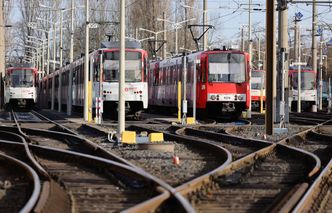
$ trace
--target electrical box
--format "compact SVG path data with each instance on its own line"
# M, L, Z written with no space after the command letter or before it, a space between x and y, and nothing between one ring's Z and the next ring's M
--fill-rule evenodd
M284 101L280 101L280 115L283 116L285 115L285 102Z
M187 113L187 100L183 100L183 113Z

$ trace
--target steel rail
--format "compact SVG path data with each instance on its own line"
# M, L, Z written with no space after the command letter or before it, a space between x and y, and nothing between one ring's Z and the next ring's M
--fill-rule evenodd
M124 159L112 154L100 146L92 142L68 128L56 122L37 112L32 110L33 113L42 118L54 124L63 130L67 132L69 132L68 137L72 137L85 141L89 146L93 147L95 151L99 151L104 155L103 158L111 156L113 157L121 163L130 166L135 169L136 169L148 176L167 190L178 200L187 212L192 212L193 210L192 206L190 205L186 199L185 199L179 194L175 192L175 189L168 184L156 177L148 173L142 169L129 162ZM27 130L27 128L24 129Z
M32 113L41 118L48 121L48 122L52 123L64 131L71 134L79 136L80 135L67 127L52 120L41 114L34 110L31 110Z
M186 197L190 194L198 190L206 184L212 180L218 178L216 177L225 176L231 174L237 170L241 169L248 165L252 164L258 159L268 155L277 149L286 149L293 150L299 154L306 155L308 156L309 159L311 159L311 163L313 166L307 177L308 178L312 177L317 171L317 165L320 165L320 160L316 157L315 159L314 155L307 155L308 153L302 152L302 150L298 150L283 146L275 143L265 148L259 150L240 159L235 161L228 165L222 170L216 172L208 176L203 179L191 182L176 188L179 193ZM270 206L271 209L276 210L278 209L281 202L285 202L286 209L289 209L289 206L294 206L299 198L296 198L295 201L291 198L288 199L291 201L290 202L279 200L282 198L278 198L274 202L272 206ZM291 190L287 195L289 198L294 192L297 196L298 195L297 191L302 190L301 196L308 185L305 183L300 183L300 185L296 185L294 190Z
M68 138L74 139L74 140L82 142L82 144L86 146L89 150L93 150L96 154L101 156L105 158L110 158L112 159L131 166L135 166L134 165L127 161L109 152L99 145L89 140L70 129L48 118L37 112L32 110L32 113L39 117L52 123L65 132L52 131L50 130L37 129L29 128L21 128L20 126L20 133L24 131L21 130L23 130L27 132L32 132L46 134L50 133L49 134L51 135L58 134ZM23 133L28 140L29 137L27 134ZM0 127L0 129L3 128L11 128L9 127Z
M31 112L43 119L55 125L65 132L59 132L55 131L38 129L34 129L30 128L32 130L41 132L43 131L47 131L51 133L58 134L63 134L64 136L72 138L76 140L82 141L83 144L87 145L87 147L93 150L97 153L99 152L102 157L118 161L125 164L129 165L133 167L137 167L135 165L116 155L104 149L104 148L97 144L91 141L67 127L54 121L39 113L33 110ZM24 129L28 130L28 127Z
M135 166L129 162L123 159L118 157L103 149L103 148L96 144L79 135L68 128L64 126L59 124L48 118L33 111L33 113L35 113L46 120L51 121L49 122L53 123L58 126L62 129L68 132L71 132L68 134L67 132L67 136L82 140L86 142L90 145L96 150L100 150L103 153L107 155L111 155L116 157L122 164L125 163L125 164L130 166L133 168L138 170L148 176L152 179L157 182L163 187L169 191L170 191L173 196L179 201L186 211L190 212L193 210L191 206L180 194L174 193L175 189L163 181L153 176L141 169ZM27 128L23 128L23 130L28 130ZM6 128L11 128L9 127L4 127ZM0 127L0 129L3 128L3 127ZM59 132L54 132L57 133Z
M223 164L211 171L205 174L195 178L190 181L186 183L186 187L198 182L204 182L211 175L217 172L218 171L222 170L228 166L232 161L232 156L230 152L226 149L214 143L207 142L195 141L196 144L207 145L211 148L219 150L222 150L227 155L226 160ZM193 140L188 138L173 134L168 133L164 131L160 131L170 140L181 140L181 142L193 142ZM178 189L182 186L184 186L184 183L180 186L176 187L174 192L172 193L175 193L179 195L184 199L182 192ZM153 131L147 127L136 126L134 125L131 127L150 132Z
M309 174L309 179L313 179L316 174L320 171L322 165L319 157L316 155L312 153L305 150L287 145L288 142L292 140L297 140L298 137L303 138L307 134L314 131L320 127L330 122L331 122L331 120L327 120L312 127L298 133L289 137L283 139L276 143L286 147L298 150L308 154L315 158L317 163L316 164L315 168ZM281 210L290 212L297 204L308 189L310 185L307 185L300 188L295 192L293 194L288 200L287 205L286 203L285 207Z
M305 130L295 134L289 137L283 139L278 142L280 144L287 144L288 141L294 139L296 139L296 137L305 137L303 136L310 132L314 131L320 127L329 123L332 122L332 120L328 120L324 122L316 125Z
M159 195L141 203L131 208L136 209L144 208L148 206L156 206L156 203L162 203L166 201L166 200L170 198L167 194L169 190L162 186L158 180L149 174L140 169L134 168L130 166L121 163L106 159L98 157L66 150L64 150L48 147L36 145L29 144L29 147L36 153L41 153L47 156L53 153L57 153L57 155L72 156L84 159L90 162L95 164L93 165L101 165L113 171L118 171L126 175L140 177L155 184L156 188L155 190L159 191ZM186 211L191 212L193 211L192 207L187 203L183 203L183 198L175 194L174 196L179 202ZM5 140L0 140L0 145L9 146L22 146L22 143Z
M327 134L319 132L322 131L319 129L324 127L321 127L323 126L319 127L311 131L311 134L322 139L323 140L327 142L331 142L332 140L332 132L331 130L331 134ZM332 127L330 127L331 129L332 131Z
M49 175L44 168L40 165L31 152L29 148L28 142L25 139L29 137L22 131L17 119L14 111L12 109L12 115L14 119L15 123L20 134L24 136L22 137L21 138L21 139L23 143L27 156L34 166L42 176L46 177L49 181L50 178Z
M189 204L187 200L180 195L179 193L175 192L175 189L171 186L162 180L148 173L142 169L129 162L122 158L118 157L117 158L121 159L121 162L125 161L125 164L132 166L132 167L140 170L145 173L160 184L162 186L170 192L181 204L187 212L193 212L193 207ZM79 135L70 129L58 123L35 111L32 111L32 112L50 122L60 127L60 128L73 134L75 134L82 139L88 142L94 146L98 149L107 154L112 154L103 148L96 144L90 141L84 137Z
M215 174L215 176L224 175L231 172L237 168L241 168L241 162L245 162L248 163L258 157L260 152L265 156L267 150L273 151L271 150L281 146L278 144L276 145L274 144L270 146L249 155L230 164L223 170L219 174ZM279 208L286 211L290 211L295 205L308 187L308 183L302 183L294 188L289 194L288 197L290 199L283 201L286 204L282 207L276 205L274 208L275 209ZM291 149L308 156L315 162L313 168L308 174L309 179L313 177L319 170L321 165L320 160L317 156L309 152L295 148L287 146L288 145L282 145L284 148ZM204 181L207 182L212 178L207 177L201 181L194 181L189 184L177 187L177 189L183 196L198 189L204 185ZM245 140L248 142L255 140L248 139L250 140L241 137L235 136L228 136L225 134L215 133L229 139L234 138ZM267 142L265 141L259 141L262 142ZM309 129L305 131L310 131Z
M27 213L32 211L38 200L38 198L40 194L41 189L41 185L40 180L37 174L30 166L23 162L19 160L5 154L1 153L0 154L0 158L2 158L12 162L12 163L17 165L23 169L30 178L31 179L33 180L33 188L32 193L30 197L26 203L21 209L20 212L23 213Z
M299 212L308 212L310 211L312 206L315 201L315 200L320 194L321 185L323 185L330 177L331 179L332 171L332 159L331 159L328 164L318 177L316 179L305 194L297 205L292 212L294 213Z
M180 131L185 131L187 130L191 132L191 133L198 134L200 138L200 136L204 136L204 138L215 140L219 140L220 142L231 143L235 140L241 143L256 143L261 146L264 147L272 144L272 142L270 142L263 140L255 139L245 138L235 135L228 134L227 131L228 127L226 127L226 133L216 132L200 130L199 127L201 126L198 127L185 127L187 128L181 130L177 130L177 133L181 134Z

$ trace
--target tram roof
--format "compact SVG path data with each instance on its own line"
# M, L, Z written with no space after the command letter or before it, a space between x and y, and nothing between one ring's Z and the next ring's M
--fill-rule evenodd
M118 41L103 41L101 44L101 48L110 48L108 49L115 48L120 48L120 42ZM130 49L141 49L141 45L140 42L134 41L125 41L125 48Z
M31 69L35 68L32 63L20 63L18 64L11 64L7 67L9 68L13 68L11 69L16 68L24 68Z

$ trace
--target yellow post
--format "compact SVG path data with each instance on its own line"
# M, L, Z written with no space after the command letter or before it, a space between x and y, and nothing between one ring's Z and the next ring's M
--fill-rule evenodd
M181 122L181 81L178 81L178 122Z
M260 113L265 113L263 106L263 83L266 81L263 81L263 76L261 80L260 93ZM265 74L264 77L265 79Z
M92 122L92 81L88 81L88 121L89 123Z
M263 101L264 103L263 96L263 91L261 88L260 95L260 113L265 113L265 111L263 107Z

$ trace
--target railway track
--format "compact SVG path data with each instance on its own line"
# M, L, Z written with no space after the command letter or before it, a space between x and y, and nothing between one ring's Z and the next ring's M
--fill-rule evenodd
M308 187L308 181L316 174L320 167L320 160L313 154L281 145L271 144L253 153L248 152L247 155L233 162L224 169L197 181L193 181L178 187L177 190L191 202L197 212L204 212L208 211L219 212L248 212L277 211L286 212L292 209ZM216 141L231 141L234 146L248 146L254 143L255 139L240 138L242 137L235 138L224 134L222 128L215 128L219 131L213 131L214 128L208 127L198 127L194 128L186 128L178 130L178 133L193 137L197 136ZM242 143L236 143L238 139ZM232 154L232 147L229 147ZM245 128L253 128L251 127L242 127Z
M190 202L193 207L187 204L179 205L184 209L189 209L197 211L228 211L232 212L239 211L255 212L260 211L290 211L295 205L308 187L310 181L320 168L320 159L308 152L282 144L272 144L266 141L246 140L240 137L235 140L233 136L225 134L222 130L225 126L221 127L216 131L206 126L191 128L183 128L159 124L144 124L143 126L133 125L126 128L137 132L144 131L152 132L159 131L164 132L166 141L170 141L175 144L175 155L180 155L180 167L171 163L173 155L172 153L158 153L146 150L138 150L132 146L117 147L112 144L101 143L99 139L105 139L105 135L90 131L83 127L68 123L62 127L53 124L52 130L62 131L72 135L78 135L78 128L81 134L85 132L84 137L91 138L100 137L95 140L115 154L130 161L133 165L141 167L146 171L157 177L156 182L164 179L167 183L162 194L153 194L151 198L161 196L165 199L154 205L156 210L172 196L163 194L170 190L181 200L184 196ZM45 168L52 167L54 162L37 157L39 161L45 163ZM145 209L138 202L132 206L136 209ZM320 128L319 133L329 132L329 130ZM230 164L230 155L233 154L234 162ZM202 151L203 147L210 147L208 151ZM188 144L194 144L198 147L193 148ZM47 150L52 148L43 147ZM59 176L50 175L54 178ZM216 151L216 147L221 150ZM170 185L177 188L168 187Z
M41 189L41 185L40 180L37 174L30 166L23 162L10 156L5 154L0 151L0 208L2 212L28 212L32 211L33 207L37 203L39 194Z
M332 137L332 126L323 124L330 124L332 120L328 120L323 123L304 132L299 134L297 134L286 140L281 141L280 143L286 144L312 153L319 157L322 163L323 170L314 182L296 207L293 212L329 212L332 208L332 163L331 159L332 155L332 143L331 145Z
M164 187L162 189L163 195L157 196L162 198L155 198L152 200L153 208L162 208L163 203L167 199L173 200L173 201L166 201L169 203L174 202L174 199L178 201L179 205L183 208L190 211L191 207L186 202L179 194L171 193L175 190L168 185L156 178L146 173L140 169L134 166L131 166L131 164L121 158L116 157L116 160L119 159L122 166L123 162L138 173L142 175L142 173L149 177L154 181L158 183ZM78 165L73 165L72 167L68 167L68 165L63 163L59 164L57 161L57 157L50 161L49 160L38 157L38 160L47 171L50 176L66 188L65 183L61 182L61 175L58 174L58 171L64 172L65 175L73 173L73 180L75 175L82 176L75 170L81 163ZM39 135L38 137L45 137L57 138L61 137L61 134L66 134L65 136L66 140L70 140L70 137L76 137L76 140L83 140L83 138L79 137L76 133L66 127L59 125L55 122L52 122L62 131L66 131L72 134L67 133L54 131L36 129L22 128L21 130L19 122L16 119L16 124L21 134L25 136L23 138L28 138L31 142L31 134ZM131 207L134 209L144 209L147 205L151 206L150 201L145 201L144 204ZM107 197L115 197L116 191L114 195L105 193ZM132 196L134 197L142 198L143 196L137 194ZM48 146L43 146L47 149L55 149ZM99 175L98 171L103 169L99 169L99 170L95 172L95 176ZM85 191L81 192L77 192L83 195L87 192ZM53 168L55 164L55 166L60 166L60 168ZM126 200L125 197L118 202ZM80 153L75 152L75 154L85 155ZM66 150L62 150L62 152L70 152ZM85 170L82 175L88 173ZM91 186L88 190L89 194L91 190ZM85 186L84 182L81 186ZM101 184L98 188L102 188ZM33 140L37 138L32 137ZM159 189L162 187L156 187ZM124 193L128 195L128 192ZM133 197L132 200L136 200ZM169 209L169 204L167 204L167 205ZM109 211L110 209L104 210ZM35 156L37 154L34 152ZM80 160L76 162L81 162ZM169 198L172 196L172 199ZM100 211L100 208L97 210ZM55 172L55 174L51 172ZM100 180L96 180L97 182ZM118 186L115 187L118 188ZM159 200L162 199L162 201ZM86 203L86 201L83 202Z
M211 127L205 126L182 128L176 131L177 134L194 140L207 141L213 142L220 145L232 153L233 161L243 157L258 150L271 145L270 143L264 141L250 140L237 137L233 137L228 135L224 133L216 132L211 131Z
M293 212L327 212L331 211L332 207L332 160L330 160L328 164L308 190L294 210Z
M290 116L290 122L291 122L308 125L324 123L325 122L332 119L332 114L329 114L321 112L303 112L299 113L291 113Z
M171 136L166 134L164 140L170 143L174 144L174 152L162 152L151 150L143 150L139 148L139 145L117 146L111 143L104 143L103 147L107 150L129 161L136 166L141 168L164 181L173 187L180 185L199 176L224 166L228 164L231 160L229 152L220 146L218 145L207 142L197 141L180 137L174 134ZM80 133L92 140L95 138L106 137L107 132L99 131L88 126L75 127L80 129ZM155 132L156 129L143 128L137 125L133 125L126 128L129 130L138 132L147 131L148 133ZM148 125L147 124L143 126L157 127L158 126L163 129L167 129L171 125L159 124ZM179 165L174 164L173 160L175 156L179 158ZM94 141L98 144L98 139Z
M286 131L282 131L273 135L266 135L265 132L265 126L263 125L240 126L226 128L221 130L230 135L237 137L240 137L244 139L263 140L273 142L278 142L293 135L311 128L313 126L302 126L289 124ZM221 131L220 128L216 128L215 127L216 131ZM279 128L279 126L275 124L274 128Z
M81 136L77 133L71 130L63 125L48 118L35 111L25 112L29 114L33 113L34 117L38 117L39 122L29 123L29 119L22 121L15 119L16 127L10 126L0 126L0 130L13 132L22 134L28 142L33 144L57 148L79 152L92 155L101 157L112 160L132 166L134 166L129 162L105 150L105 149ZM11 116L16 118L16 112L13 111Z
M331 144L332 138L332 126L328 126L320 125L320 126L315 128L309 129L309 130L299 134L297 134L293 136L288 139L281 142L282 143L296 147L300 149L302 149L312 153L316 155L320 158L321 161L323 166L327 165L327 164L330 160L332 157L332 142Z
M13 118L13 113L11 113L12 117L11 115L11 119L13 122L16 117L16 119L17 121L22 122L40 122L41 120L40 118L31 112L14 112L14 114L15 118Z
M264 211L269 212L278 211L285 212L290 211L307 188L307 181L319 170L320 164L319 159L314 156L304 152L286 147L281 145L274 144L270 146L260 150L232 163L224 169L207 177L203 180L186 184L176 189L191 202L197 212L204 212L208 211L221 212L260 212Z
M65 191L65 196L61 199L65 199L71 204L71 208L75 211L103 212L114 211L118 211L131 208L139 208L139 204L146 202L153 203L158 202L157 208L170 196L169 192L152 179L142 171L108 160L79 153L34 145L28 145L38 160L51 177L63 187ZM22 143L5 141L1 140L0 147L3 152L11 152L14 150L22 149ZM42 197L39 199L47 199Z

